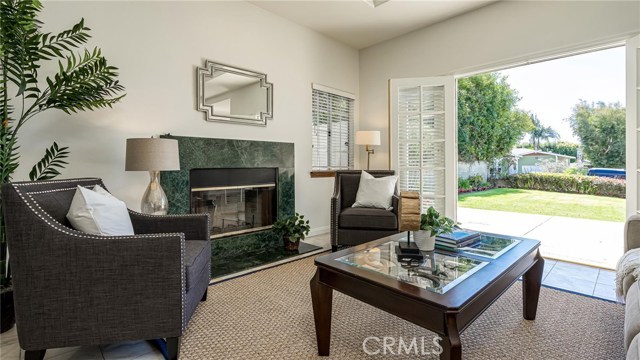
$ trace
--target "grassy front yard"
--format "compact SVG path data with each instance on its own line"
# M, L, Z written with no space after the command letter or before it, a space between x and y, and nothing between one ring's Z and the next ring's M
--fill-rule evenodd
M532 190L502 188L472 193L460 194L458 201L459 207L536 214L555 216L623 222L625 218L625 199L590 195L561 193Z

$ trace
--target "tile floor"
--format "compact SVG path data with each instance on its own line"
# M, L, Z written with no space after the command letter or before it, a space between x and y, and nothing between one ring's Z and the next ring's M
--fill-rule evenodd
M151 342L143 341L130 342L100 346L87 346L50 349L46 352L45 359L66 360L110 360L125 359L148 360L163 360L164 358L162 354ZM0 359L5 360L13 360L24 359L24 351L18 346L17 333L15 327L9 331L0 335Z
M612 301L616 301L615 288L615 271L603 269L560 261L550 259L546 259L543 275L543 285L559 289Z
M546 259L543 274L543 285L580 294L591 296L611 301L616 301L615 290L615 275L614 271L549 259ZM161 353L151 342L141 341L99 346L90 346L54 349L48 350L44 359L112 360L121 359L152 360L160 360L164 358ZM12 330L0 335L0 360L15 360L24 358L24 352L19 348L15 326ZM324 247L329 245L329 238L326 234L315 237L309 238L309 242Z

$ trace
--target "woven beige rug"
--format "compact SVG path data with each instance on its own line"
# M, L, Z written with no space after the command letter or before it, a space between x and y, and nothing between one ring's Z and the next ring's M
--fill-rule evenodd
M181 359L322 359L317 354L312 310L308 283L315 271L312 257L211 286L208 293L208 300L199 306L183 338L181 352ZM542 288L536 321L527 321L522 318L521 284L517 282L461 335L464 359L624 359L623 336L624 306L600 300L546 288ZM398 355L397 343L391 349L394 354L381 355L383 337L402 338L406 346L415 337L427 339L427 352L437 349L429 343L435 334L340 293L334 291L331 355L328 359L438 359L435 355L415 356L415 348L410 350L411 355ZM369 353L378 350L381 354L370 356L363 349L363 341L369 337L377 337L366 342Z

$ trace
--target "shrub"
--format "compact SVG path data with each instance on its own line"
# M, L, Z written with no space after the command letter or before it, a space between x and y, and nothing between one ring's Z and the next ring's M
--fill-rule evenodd
M626 193L626 184L625 180L600 177L577 175L546 173L529 173L527 174L518 174L509 176L505 179L512 188L528 189L567 193L575 193L624 198Z
M577 166L572 166L568 168L562 173L572 175L586 175L588 170L584 167L580 169L577 168Z
M458 189L463 190L471 190L472 188L470 181L467 179L459 178L458 181Z
M481 183L484 182L482 175L476 174L478 175L470 176L468 179L469 182L471 186L471 188L475 189L480 187Z
M489 189L493 187L490 183L484 180L482 176L478 174L479 175L470 176L468 179L458 178L458 193L463 193L475 191L483 191Z

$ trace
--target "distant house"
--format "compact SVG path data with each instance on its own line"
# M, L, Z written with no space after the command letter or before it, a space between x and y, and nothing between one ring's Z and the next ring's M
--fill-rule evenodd
M568 166L573 158L574 161L577 157L530 149L520 148L516 148L511 151L511 154L516 162L511 167L509 170L509 174L520 173L540 172L541 168L539 164L541 160L546 160L550 161L561 162Z

